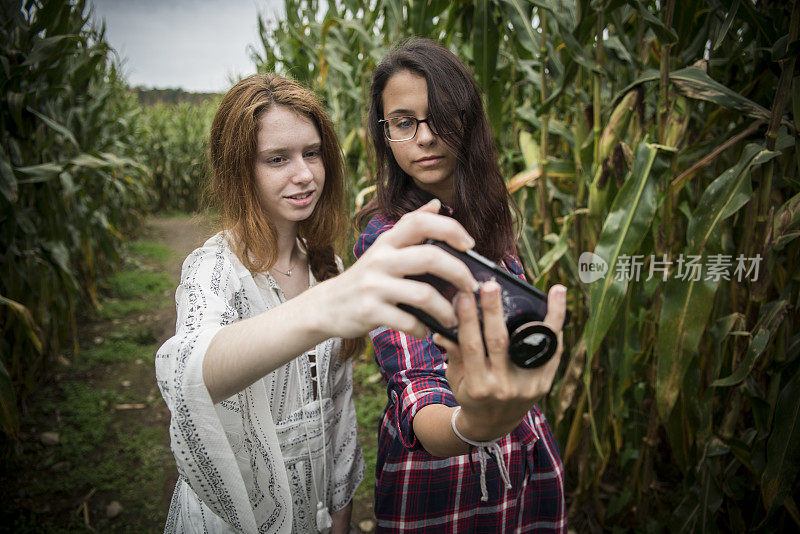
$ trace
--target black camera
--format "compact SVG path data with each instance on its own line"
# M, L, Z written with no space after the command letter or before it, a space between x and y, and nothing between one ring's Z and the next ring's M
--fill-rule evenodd
M534 368L546 364L557 350L557 338L554 332L542 322L547 312L547 295L538 289L516 277L486 258L470 250L461 252L440 241L427 239L426 244L432 244L441 248L466 264L475 279L480 283L495 279L500 286L505 321L509 336L509 354L512 361L519 366L526 368ZM457 328L446 328L428 314L416 308L403 304L398 304L400 308L412 314L432 330L457 343ZM458 292L457 288L445 280L430 274L407 276L407 278L430 284L452 303ZM570 312L566 310L564 325L568 324ZM480 314L480 299L476 296Z

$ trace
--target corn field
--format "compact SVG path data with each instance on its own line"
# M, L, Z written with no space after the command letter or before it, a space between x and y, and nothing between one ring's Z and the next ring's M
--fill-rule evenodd
M657 532L774 531L800 529L800 312L800 147L796 125L800 119L799 2L741 0L479 0L452 2L437 0L330 0L326 2L286 0L284 21L258 20L261 40L250 49L255 70L280 72L307 84L321 96L338 129L351 179L350 206L354 213L374 194L374 174L365 124L371 71L396 41L412 35L434 38L449 47L471 67L483 92L510 191L523 211L518 249L530 280L540 287L565 283L572 313L560 375L543 408L555 430L566 468L570 526L580 532ZM53 357L74 346L77 308L94 302L99 277L113 267L122 238L148 209L193 210L202 206L204 141L215 104L139 109L122 81L101 31L87 24L84 2L2 1L2 87L5 100L0 117L0 237L4 257L0 282L0 324L3 330L0 376L0 422L11 444L18 424L18 407L50 370Z
M15 438L19 422L17 407L51 374L55 355L76 352L76 322L79 310L97 305L98 278L116 264L123 234L134 227L141 218L149 172L139 159L140 112L133 96L129 95L101 31L89 25L84 3L1 1L0 54L3 105L0 115L0 252L3 261L0 279L0 324L4 335L0 341L0 423L7 437Z
M194 211L201 205L206 137L216 106L214 101L195 105L155 105L142 110L120 76L116 59L101 30L91 26L85 2L25 2L3 0L2 51L4 104L0 118L0 205L0 242L3 253L3 274L0 280L0 316L3 332L0 366L0 422L6 436L14 439L19 425L18 406L51 374L55 355L77 353L77 322L81 310L98 308L98 283L117 265L123 240L132 234L147 211L179 210Z
M203 189L205 173L206 140L211 123L218 104L217 100L195 104L183 103L175 105L156 104L143 109L145 129L144 144L146 163L151 170L152 190L155 198L154 209L160 210L179 210L190 212L200 209L203 201Z

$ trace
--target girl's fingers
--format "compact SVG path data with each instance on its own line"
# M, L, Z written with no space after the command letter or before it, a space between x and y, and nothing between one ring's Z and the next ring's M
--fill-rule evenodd
M563 328L566 311L566 287L559 284L550 288L548 295L547 312L543 322L555 332L559 333Z
M423 211L431 213L438 214L441 208L441 201L437 198L435 198L430 201L424 205L420 207L417 211Z
M433 343L443 348L446 352L445 356L449 366L452 365L456 365L461 363L461 358L458 345L447 338L436 332L433 336Z
M489 280L482 285L480 293L483 323L483 336L490 363L503 366L508 362L508 351L509 337L504 317L500 286L495 280Z
M382 326L405 333L410 336L418 338L425 338L428 334L427 327L413 315L393 306L388 306L382 312L380 317L376 317Z
M443 335L438 333L434 333L432 337L434 343L442 347L449 353L454 350L457 352L458 345Z
M382 298L393 306L402 303L413 307L425 312L447 328L453 328L458 322L452 304L428 283L405 279L390 279L384 285L382 292Z
M456 249L465 250L473 247L475 243L460 223L458 223L455 219L427 211L433 207L426 205L427 209L420 208L403 216L392 228L381 235L376 241L376 245L381 242L397 248L418 244L429 238L445 241Z
M387 271L394 276L401 276L431 274L448 281L461 291L474 291L478 285L472 274L463 262L435 245L417 245L398 250L393 253L391 259L388 263Z
M469 368L469 372L481 373L486 366L482 334L475 299L473 293L459 292L456 301L456 310L458 318L458 340L459 350L465 367Z

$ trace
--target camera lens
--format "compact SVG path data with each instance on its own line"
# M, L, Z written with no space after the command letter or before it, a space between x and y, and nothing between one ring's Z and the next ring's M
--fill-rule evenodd
M515 329L510 338L509 353L511 360L517 365L524 368L534 368L543 365L552 358L557 348L557 336L548 326L541 322L536 321L523 324Z

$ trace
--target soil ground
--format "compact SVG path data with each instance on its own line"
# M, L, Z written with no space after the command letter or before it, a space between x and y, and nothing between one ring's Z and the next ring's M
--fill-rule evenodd
M88 312L79 325L79 353L60 356L52 382L46 383L23 410L20 439L15 455L0 469L0 497L4 506L0 514L0 532L162 532L177 474L168 441L169 413L156 387L153 360L156 349L175 332L174 290L178 282L182 260L214 232L207 220L199 217L173 216L148 219L138 239L128 245L123 269L108 281L99 311ZM361 440L368 468L355 499L352 521L355 532L370 532L374 527L372 504L377 420L385 396L374 365L363 358L356 362L356 397Z

